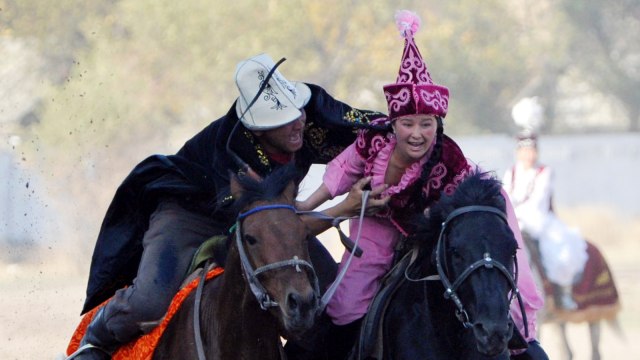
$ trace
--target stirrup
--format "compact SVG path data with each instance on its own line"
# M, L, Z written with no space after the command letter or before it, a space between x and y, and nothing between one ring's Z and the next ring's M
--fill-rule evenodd
M65 360L72 360L85 351L91 349L95 349L101 351L110 356L111 356L111 353L110 353L106 350L105 349L95 345L88 343L86 343L78 348L77 350L67 357L66 356Z

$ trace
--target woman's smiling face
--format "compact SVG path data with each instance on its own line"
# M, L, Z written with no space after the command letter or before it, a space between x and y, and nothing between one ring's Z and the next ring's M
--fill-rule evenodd
M412 163L421 159L429 150L436 136L438 124L436 117L433 115L415 114L400 117L395 120L392 124L396 137L397 143L395 151L399 157L408 163Z

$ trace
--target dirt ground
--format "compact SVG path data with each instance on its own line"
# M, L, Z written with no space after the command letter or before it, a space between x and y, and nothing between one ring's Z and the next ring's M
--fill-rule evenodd
M88 264L77 261L76 256L64 256L62 249L44 249L41 254L34 256L30 261L16 264L0 261L0 359L55 359L62 354L73 331L79 320L79 312L83 303ZM619 338L610 326L604 325L602 329L601 350L604 359L621 359L640 358L640 305L640 264L638 260L640 253L640 219L620 221L613 215L594 214L591 209L574 209L561 213L562 217L575 224L599 247L610 265L621 297L622 310L618 316L626 339ZM590 344L587 324L572 324L567 328L576 360L590 359ZM541 342L552 359L563 359L559 333L553 324L546 324L541 326ZM340 253L331 236L326 234L323 239L336 256Z

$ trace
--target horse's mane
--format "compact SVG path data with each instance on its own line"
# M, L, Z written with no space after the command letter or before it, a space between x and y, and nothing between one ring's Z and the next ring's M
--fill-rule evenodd
M234 206L238 211L253 202L264 200L271 200L281 195L289 183L293 181L297 184L302 177L301 172L292 164L288 164L279 168L260 181L252 178L246 175L237 177L238 182L243 189L242 197L234 200Z
M482 172L477 169L463 180L452 194L442 193L441 197L428 211L426 218L422 215L416 220L417 224L417 230L413 241L423 241L427 239L434 242L438 236L442 222L445 220L449 213L458 208L471 205L479 205L492 206L504 211L506 210L505 198L501 195L502 183L495 176L492 172Z

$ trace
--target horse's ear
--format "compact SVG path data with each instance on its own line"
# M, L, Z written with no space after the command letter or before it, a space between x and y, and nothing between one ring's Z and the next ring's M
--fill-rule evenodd
M297 184L295 181L291 180L287 186L284 190L282 194L287 199L292 203L294 203L297 196L298 189Z
M238 179L238 176L232 172L230 172L230 191L233 198L238 199L240 198L244 190L240 183Z

